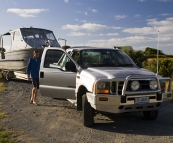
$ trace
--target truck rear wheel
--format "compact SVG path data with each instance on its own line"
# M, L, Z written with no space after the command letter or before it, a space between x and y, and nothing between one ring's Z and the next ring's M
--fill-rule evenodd
M145 119L150 120L155 120L157 118L158 114L158 110L153 110L151 111L144 111L143 114Z
M83 125L87 127L93 126L94 122L94 110L91 106L87 99L87 96L85 95L82 96L82 100L83 114Z

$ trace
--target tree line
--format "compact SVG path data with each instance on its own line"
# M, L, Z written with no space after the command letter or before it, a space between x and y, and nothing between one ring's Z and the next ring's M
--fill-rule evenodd
M157 71L157 49L152 48L148 47L144 50L146 51L136 50L125 50L126 53L132 58L135 63L142 63L143 68L144 68L156 73ZM160 50L158 52L159 57L158 64L158 74L164 77L171 77L173 80L173 55L169 55L165 54Z

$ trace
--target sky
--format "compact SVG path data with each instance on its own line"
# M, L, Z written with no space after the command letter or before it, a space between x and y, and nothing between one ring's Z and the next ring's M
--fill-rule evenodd
M102 47L125 46L132 46L134 50L143 50L147 47L155 48L161 50L166 54L173 54L173 0L1 0L0 9L0 34L3 34L11 30L24 27L42 28L52 30L57 38L65 39L67 45L72 46L81 46L79 45ZM10 45L10 41L8 39L4 39L4 47ZM64 40L58 40L62 47L65 43Z

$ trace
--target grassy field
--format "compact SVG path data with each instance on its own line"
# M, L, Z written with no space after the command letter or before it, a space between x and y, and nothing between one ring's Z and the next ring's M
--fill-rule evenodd
M5 91L4 83L2 78L0 73L0 92L1 92Z
M156 62L157 58L148 58L147 61L149 62L155 60ZM172 61L173 58L159 58L159 60L167 59L171 59Z
M0 143L18 143L12 140L11 139L12 136L14 135L13 132L9 131L3 127L1 125L0 128ZM0 92L2 92L6 90L6 88L4 86L3 80L0 74ZM2 120L6 118L8 118L8 116L4 113L0 113L0 120Z
M13 132L6 129L2 126L0 126L0 143L18 143L10 139L14 136L14 133ZM0 120L2 120L6 118L8 118L8 116L4 113L0 113Z

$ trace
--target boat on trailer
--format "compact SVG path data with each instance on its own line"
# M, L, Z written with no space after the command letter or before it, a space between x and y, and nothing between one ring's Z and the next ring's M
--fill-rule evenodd
M41 57L44 47L61 47L56 38L53 32L53 31L45 29L39 28L35 28L32 27L28 28L18 28L20 29L11 30L8 32L0 36L0 67L2 74L2 76L8 80L10 78L14 78L16 75L16 73L26 74L26 68L28 63L29 57L30 59L33 55L33 51L36 50L38 50ZM5 36L10 36L11 38L11 45L9 50L7 51L3 44L3 37ZM24 79L26 78L25 76Z

